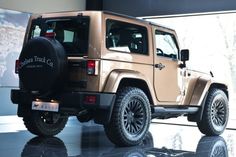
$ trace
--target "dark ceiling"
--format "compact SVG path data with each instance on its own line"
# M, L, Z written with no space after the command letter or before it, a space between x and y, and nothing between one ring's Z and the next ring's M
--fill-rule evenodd
M178 14L199 13L212 12L227 11L236 10L236 1L234 0L87 0L87 9L96 10L107 10L119 13L135 16L147 16L168 15Z

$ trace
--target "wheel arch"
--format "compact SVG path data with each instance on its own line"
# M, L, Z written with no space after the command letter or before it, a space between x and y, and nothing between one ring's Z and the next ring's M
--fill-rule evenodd
M228 99L229 97L228 89L227 85L226 85L222 83L212 82L208 80L209 81L202 79L198 79L202 81L200 82L205 82L204 85L205 83L204 91L202 87L202 90L203 96L202 94L201 99L198 103L198 104L200 107L199 111L195 114L191 115L188 115L188 119L189 121L198 122L202 120L203 113L205 106L206 101L208 94L211 90L215 88L218 89L222 90L226 95Z
M211 89L215 88L220 89L226 94L227 98L229 97L228 88L226 84L219 82L217 82L209 78L203 77L199 77L194 88L192 96L191 95L190 105L197 106L202 106L204 102L205 97L207 97L207 95Z
M136 87L139 88L144 91L144 92L147 96L150 102L150 104L155 104L155 101L153 96L155 95L153 91L155 91L154 90L151 84L150 80L146 79L146 77L142 74L136 71L126 70L114 70L116 71L112 71L107 79L106 83L104 87L103 92L113 93L117 93L117 91L123 87L128 86Z
M225 84L219 83L212 83L210 86L209 91L208 89L208 93L211 89L216 88L222 90L226 95L228 99L229 97L228 88Z
M122 78L122 80L121 80L117 90L121 89L123 87L132 86L130 87L135 87L139 88L144 91L144 92L147 96L150 102L150 104L153 104L153 100L148 86L146 82L145 81L141 79L131 78Z

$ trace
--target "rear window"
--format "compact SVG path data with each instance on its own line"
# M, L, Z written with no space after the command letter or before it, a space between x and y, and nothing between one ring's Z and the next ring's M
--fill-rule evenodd
M108 19L106 22L106 45L107 49L117 51L134 53L141 54L148 54L148 45L147 34L147 30L145 27L137 25L119 21L113 20Z
M45 19L39 18L32 21L32 24L29 39L40 36L44 36L48 33L55 33L55 39L56 39L61 43L65 50L67 54L67 55L74 56L80 56L87 55L88 49L89 24L89 17L79 16L77 17L70 18L50 19Z

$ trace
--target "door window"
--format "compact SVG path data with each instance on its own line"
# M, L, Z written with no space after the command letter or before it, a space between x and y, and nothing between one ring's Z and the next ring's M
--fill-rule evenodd
M156 53L158 56L169 57L167 58L177 59L179 50L177 46L175 37L172 34L164 32L157 30L155 31L156 47Z

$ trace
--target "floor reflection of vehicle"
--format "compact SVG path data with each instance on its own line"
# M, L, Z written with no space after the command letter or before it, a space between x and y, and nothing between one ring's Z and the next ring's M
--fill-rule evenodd
M162 148L154 148L153 143L153 136L149 132L142 144L138 146L132 147L115 147L106 137L103 131L96 132L87 130L87 132L82 134L81 139L78 139L78 143L81 140L81 148L79 148L81 153L72 157L148 157L174 157L172 156L179 157L228 157L228 153L226 143L223 138L219 136L215 137L202 137L199 142L197 147L196 152L193 152L181 150L177 150ZM68 157L69 152L66 151L70 149L68 145L66 149L66 144L64 144L62 140L56 137L48 138L44 138L36 137L27 142L22 152L21 156L24 157ZM98 139L100 141L97 143Z
M38 137L34 137L36 138L33 138L29 141L26 144L21 154L22 157L68 157L67 152L67 150L63 141L56 137L44 138Z
M218 136L220 137L204 137L199 141L198 146L196 152L196 156L199 157L228 157L228 153L227 146L225 141L222 137Z

